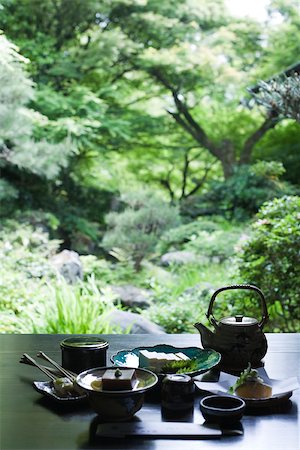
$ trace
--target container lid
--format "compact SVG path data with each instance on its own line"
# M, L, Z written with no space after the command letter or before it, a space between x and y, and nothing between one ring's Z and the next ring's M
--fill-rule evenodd
M167 382L182 383L187 383L191 382L191 378L189 375L183 374L167 374L164 379L163 382Z
M79 348L94 349L107 348L109 344L108 343L108 342L100 338L91 336L77 336L73 337L70 337L63 340L60 344L61 347L66 348L75 348L73 349Z
M258 324L258 323L257 319L254 318L241 315L237 315L233 317L227 317L220 320L220 323L227 325L234 326L249 326Z

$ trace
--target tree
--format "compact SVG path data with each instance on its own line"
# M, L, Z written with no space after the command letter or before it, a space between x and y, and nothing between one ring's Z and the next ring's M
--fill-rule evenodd
M169 105L166 109L169 115L187 134L196 145L206 149L213 157L221 162L225 177L231 176L235 165L250 163L253 148L266 132L277 125L279 118L270 115L248 132L248 137L243 129L239 152L231 138L224 135L217 140L207 132L206 121L203 117L203 110L208 111L221 103L225 104L230 112L237 107L237 100L240 90L234 87L237 77L257 63L255 55L261 51L260 43L261 31L255 22L242 23L230 22L225 12L222 2L216 2L212 5L187 0L181 3L174 1L168 6L163 2L131 2L113 1L102 19L104 25L102 31L98 31L98 38L118 30L123 34L123 39L126 43L120 51L117 61L123 63L115 79L124 78L136 80L142 72L146 74L148 81L147 92L154 97L167 98ZM234 75L225 77L231 67ZM208 46L211 53L208 57ZM248 80L245 76L244 83Z
M16 166L30 172L50 179L56 177L62 167L66 166L68 158L74 150L66 140L62 140L61 143L56 143L50 142L46 139L36 139L35 134L40 126L48 122L48 118L28 108L27 105L34 97L34 85L26 73L24 66L28 61L18 53L18 49L2 34L0 37L0 58L1 62L0 69L0 96L1 100L0 119L0 162L3 173L10 166Z
M90 0L86 2L74 1L67 9L68 0L45 1L46 14L42 18L38 2L34 0L28 10L28 0L3 0L7 13L0 23L33 62L32 73L38 84L38 96L33 104L36 109L48 115L56 123L55 128L50 122L44 130L55 137L70 134L79 151L72 161L71 173L82 179L84 163L108 160L117 152L128 160L137 154L146 162L141 173L166 187L172 198L184 198L196 189L200 190L212 164L221 165L226 179L233 174L235 166L249 164L256 144L281 120L271 114L263 118L260 113L244 109L239 101L247 86L255 80L266 51L262 44L263 28L252 20L237 21L228 15L222 0L211 2L190 0L165 2L134 0ZM162 154L166 155L159 175L152 176L147 167L149 148L157 162ZM179 175L179 160L182 169Z

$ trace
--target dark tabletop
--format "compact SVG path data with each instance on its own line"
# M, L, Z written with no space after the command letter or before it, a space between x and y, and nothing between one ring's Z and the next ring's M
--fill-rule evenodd
M65 408L54 404L33 389L32 380L46 380L43 374L33 367L19 364L20 356L25 352L33 356L41 350L60 363L60 353L59 342L66 336L60 335L0 335L0 405L1 409L0 428L0 450L13 450L54 450L59 449L68 450L97 448L102 449L131 449L188 450L220 448L262 450L300 450L300 431L298 411L300 405L299 390L295 391L286 405L266 410L258 410L254 413L246 413L241 421L244 432L243 436L223 437L219 439L199 441L129 439L122 440L102 439L91 437L92 424L96 416L87 405ZM280 379L296 376L300 377L300 334L267 334L269 348L265 359L265 368L270 378ZM122 349L130 349L142 345L149 346L161 343L171 344L179 347L200 346L200 335L108 335L103 337L109 341L108 362L111 355ZM146 421L162 421L160 403L148 399L137 415L137 420ZM200 393L196 393L194 413L188 420L202 424L203 418L199 410Z

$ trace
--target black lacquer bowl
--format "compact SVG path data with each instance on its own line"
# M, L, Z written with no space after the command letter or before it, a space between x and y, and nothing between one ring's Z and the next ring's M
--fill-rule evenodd
M206 421L209 422L223 424L227 424L240 421L244 413L246 405L244 401L240 398L232 396L224 395L211 395L203 398L200 402L200 409Z

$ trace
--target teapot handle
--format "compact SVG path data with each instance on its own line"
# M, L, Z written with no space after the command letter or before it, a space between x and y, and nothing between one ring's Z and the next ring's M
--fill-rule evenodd
M217 295L221 292L224 291L233 289L237 289L252 290L256 292L260 295L261 300L262 312L262 319L259 323L259 327L263 327L268 320L269 316L265 299L264 295L260 289L253 285L230 285L232 286L227 286L220 288L214 292L210 301L210 302L206 316L212 324L216 326L217 322L212 313L212 311L213 305Z

